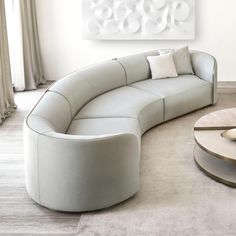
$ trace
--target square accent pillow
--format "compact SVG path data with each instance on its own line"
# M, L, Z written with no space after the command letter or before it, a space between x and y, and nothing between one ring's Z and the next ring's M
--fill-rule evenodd
M185 47L177 50L169 49L170 50L166 49L159 50L159 54L162 55L169 53L170 53L174 56L173 57L178 75L185 74L194 74L193 71L191 61L191 59L188 47Z
M178 74L177 73L175 65L172 54L165 54L163 55L155 56L151 56L147 57L148 62L149 61L152 77L152 79L159 79L171 77L177 77Z

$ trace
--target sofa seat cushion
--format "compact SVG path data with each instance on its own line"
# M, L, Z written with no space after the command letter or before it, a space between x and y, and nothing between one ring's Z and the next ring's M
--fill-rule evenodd
M153 80L151 79L131 84L130 86L155 95L161 96L164 100L164 110L165 112L164 121L166 121L176 117L208 105L212 103L212 84L194 75L182 75L175 78L170 78L158 80Z
M137 120L138 119L130 118L90 118L88 119L84 119L74 120L72 121L68 130L67 133L73 135L92 135L90 136L105 135L123 133L131 133L137 136L137 137L140 143L141 136L139 124Z
M126 86L106 93L97 97L91 101L76 115L75 119L96 118L136 118L139 122L140 128L142 133L154 126L162 122L163 122L163 99L158 95L154 95L144 91L134 88Z

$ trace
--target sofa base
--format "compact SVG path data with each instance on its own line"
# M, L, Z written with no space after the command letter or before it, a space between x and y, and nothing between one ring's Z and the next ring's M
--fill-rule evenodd
M138 192L138 189L137 191L131 194L126 198L124 199L120 199L120 201L118 201L112 204L106 205L108 206L103 206L99 208L91 209L87 210L82 208L74 209L73 210L69 209L68 210L66 209L54 208L50 206L46 205L48 204L43 204L37 201L37 200L30 196L30 195L27 190L27 192L30 198L37 204L41 207L43 207L50 210L65 213L83 213L97 211L103 210L108 208L116 206L130 200L131 199L135 197Z

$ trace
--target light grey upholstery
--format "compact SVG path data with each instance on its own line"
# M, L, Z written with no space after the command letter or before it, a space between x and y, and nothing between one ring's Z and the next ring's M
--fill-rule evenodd
M200 78L211 83L212 87L212 104L215 104L217 100L217 64L216 59L212 56L204 52L192 51L191 55L191 59L193 67L194 73Z
M137 119L133 118L89 118L85 119L76 119L72 121L69 128L67 133L73 135L90 135L94 136L99 135L104 135L111 134L124 133L126 132L131 133L137 136L138 137L140 137L141 133L140 131L140 127Z
M126 79L125 72L122 67L116 60L111 60L106 62L97 64L86 68L82 70L73 73L60 80L48 89L49 90L60 94L66 98L69 102L71 107L73 117L77 112L77 111L89 101L101 94L110 90L121 87L126 85Z
M52 127L55 132L61 133L65 133L71 121L72 117L70 106L66 98L59 94L49 91L41 98L41 99L37 106L34 108L28 120L29 120L30 123L32 118L33 120L35 116L41 117L42 118ZM39 131L37 125L42 125L42 122L33 122L35 123L31 127L38 131ZM43 131L41 130L40 130L41 133Z
M150 67L145 56L156 55L157 50L109 61L95 65L73 73L51 86L25 120L24 125L24 139L26 186L29 194L36 202L51 209L74 212L95 210L103 208L119 203L132 196L139 190L139 179L140 141L143 133L152 127L163 122L196 109L215 103L216 99L216 89L217 72L216 60L206 53L196 52L191 53L192 62L195 75L181 76L174 78L159 80L150 80Z
M164 121L166 121L189 112L203 107L207 105L211 104L211 98L212 100L211 91L211 84L207 81L202 80L197 77L193 75L183 75L176 78L171 78L156 80L151 79L142 81L141 82L137 82L131 85L131 86L161 97L164 99L164 107L165 111L164 116Z
M159 96L155 96L151 94L141 90L132 87L124 86L124 87L111 91L97 97L85 106L78 114L75 119L87 118L122 117L136 118L139 121L141 132L142 133L154 126L163 122L163 99Z
M143 80L148 79L151 77L151 73L149 63L147 59L147 56L154 56L159 54L158 50L155 51L147 52L146 52L134 55L118 58L117 60L123 67L126 73L127 82L127 86L128 85L135 82Z
M37 134L32 130L28 129L26 124L24 133L28 137L25 141L26 182L27 190L30 196L38 203L51 209L63 211L86 211L99 209L113 205L132 196L138 191L139 181L139 165L140 149L137 137L133 134L127 133L98 136L88 136L61 134L54 132L50 132L46 134Z

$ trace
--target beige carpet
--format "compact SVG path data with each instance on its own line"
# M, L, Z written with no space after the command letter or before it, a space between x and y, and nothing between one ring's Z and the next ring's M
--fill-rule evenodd
M37 205L29 198L25 190L24 182L22 138L21 126L23 118L43 91L39 91L17 94L17 99L19 106L19 110L0 127L0 234L3 235L16 233L20 234L71 235L99 235L103 236L124 235L165 235L204 235L236 235L236 190L216 182L203 174L194 163L193 156L194 141L193 136L193 126L197 119L203 115L212 111L232 107L236 105L236 94L220 94L217 105L200 110L169 122L152 129L143 136L142 143L141 171L140 176L140 191L135 197L123 203L108 209L91 213L77 214L65 214L51 211Z

